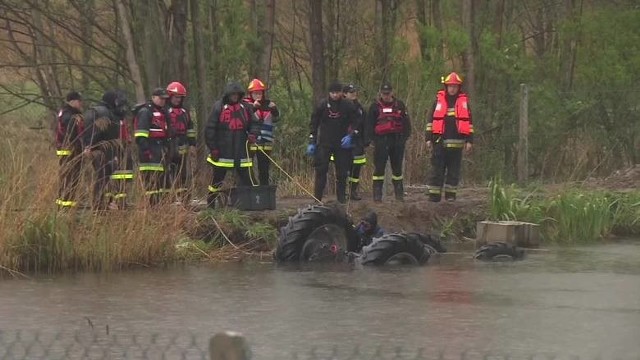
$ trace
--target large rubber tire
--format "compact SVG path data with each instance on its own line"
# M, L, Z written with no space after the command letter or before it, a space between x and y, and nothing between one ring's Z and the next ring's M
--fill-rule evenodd
M303 249L310 235L316 231L324 227L331 227L342 232L341 236L346 240L346 249L339 249L342 251L356 251L360 240L351 220L341 207L335 206L313 205L301 210L294 216L289 218L287 225L281 228L277 246L275 253L275 257L278 262L299 262L308 260L302 254Z
M474 259L484 261L490 261L519 260L524 257L524 250L520 249L515 246L502 242L497 242L495 243L491 243L483 246L475 252Z
M440 240L436 236L428 234L412 233L408 233L413 236L417 236L420 240L428 249L432 255L438 253L446 253L447 249L443 246Z
M411 233L391 233L375 239L370 245L363 247L362 254L359 259L360 264L367 266L367 265L380 266L388 264L394 257L399 256L406 259L410 256L415 260L407 261L416 265L422 265L426 263L430 256L429 250L422 241L419 234Z

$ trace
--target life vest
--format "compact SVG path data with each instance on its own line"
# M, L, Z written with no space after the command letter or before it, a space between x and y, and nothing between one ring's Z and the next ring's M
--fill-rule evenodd
M188 116L187 112L184 108L180 107L170 107L169 112L171 128L176 136L186 136L188 129Z
M272 113L270 108L256 108L255 113L256 117L260 124L260 132L261 143L268 142L273 142L274 138L273 134L275 126ZM254 100L250 97L244 99L244 101L250 104L254 104Z
M470 119L470 113L468 107L468 100L466 94L460 93L457 98L456 102L452 108L448 107L445 91L441 90L437 94L436 108L433 114L432 131L433 134L444 135L445 117L450 116L454 116L456 119L457 132L462 135L469 135L472 133L472 129Z
M167 118L164 111L152 105L148 104L147 107L152 114L151 120L149 124L149 130L148 137L152 139L161 140L168 138L168 125ZM138 117L136 115L136 136L138 136L138 130L137 121Z
M84 122L80 119L75 119L76 114L71 114L69 123L65 125L63 121L63 116L65 113L65 109L61 109L57 115L56 138L56 144L58 149L62 149L66 142L76 140L66 138L71 134L68 134L68 130L70 126L75 126L75 132L79 137L84 131ZM71 122L74 121L74 123Z
M244 131L248 130L249 120L251 116L248 112L248 107L240 103L235 104L227 104L223 105L222 110L220 114L219 121L222 124L226 125L230 131Z
M374 128L375 135L382 135L402 133L403 131L403 120L404 116L402 110L398 108L396 101L389 105L379 101L377 102L378 110L378 115L376 124Z
M122 142L130 143L132 140L128 127L125 121L121 119L119 122L119 137Z

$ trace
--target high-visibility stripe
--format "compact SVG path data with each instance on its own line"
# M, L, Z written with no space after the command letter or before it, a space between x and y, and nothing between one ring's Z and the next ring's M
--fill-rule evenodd
M430 194L441 194L441 190L442 191L440 187L432 186L427 186L427 192Z
M332 162L336 160L335 159L333 153L330 157L330 161Z
M432 123L427 123L426 127L426 131L432 131Z
M374 174L373 179L373 181L384 181L385 176L384 175L382 176L375 176Z
M117 193L112 197L115 199L122 199L127 197L127 194L125 193Z
M162 190L148 190L150 191L145 191L145 195L156 195L162 193Z
M197 133L196 132L196 131L192 129L188 129L190 130L187 130L187 137L192 138L196 138Z
M273 146L271 145L251 145L250 148L251 151L259 151L257 150L269 151L273 150Z
M450 148L460 148L464 147L465 140L463 139L445 139L444 142L445 147Z
M398 176L392 175L392 180L396 181L403 180L403 176L402 175Z
M474 133L474 129L473 124L470 124L470 128L469 131L472 135Z
M447 111L446 115L449 116L455 116L455 108L448 108Z
M77 204L77 202L73 201L66 200L60 199L56 199L56 203L58 206L65 207L75 207Z
M221 189L211 185L208 186L208 191L212 193L217 193L221 191Z
M348 177L348 181L351 183L359 183L360 181L360 179L358 178Z
M187 145L183 145L178 147L178 154L180 155L184 155L188 153L188 147Z
M164 167L159 163L140 163L139 166L139 171L155 171L162 172L164 171Z
M143 137L148 138L149 136L149 131L147 130L135 130L134 135L136 137Z
M72 151L70 150L56 150L56 155L59 156L68 156L72 154Z
M448 148L463 148L464 146L464 144L454 143L445 143L445 147Z
M207 158L207 162L213 165L214 166L227 168L231 168L235 167L235 160L233 159L227 159L221 158L216 161L214 161L209 155ZM240 167L251 167L253 164L251 159L245 159L247 158L243 159L240 159Z
M179 193L188 191L188 188L179 188L175 189L176 192Z
M128 180L133 179L134 176L133 171L116 171L109 177L113 180Z
M444 191L450 193L456 193L457 191L457 187L452 185L446 184L444 186Z
M365 155L357 155L359 156L354 156L353 160L353 164L356 165L362 165L366 164L367 160Z

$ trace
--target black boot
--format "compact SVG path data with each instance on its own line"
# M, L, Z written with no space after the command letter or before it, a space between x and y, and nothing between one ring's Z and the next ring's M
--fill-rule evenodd
M456 192L451 192L445 191L445 200L448 201L452 202L456 200Z
M346 184L342 183L337 183L336 186L336 193L337 199L339 203L344 204L346 203Z
M350 199L355 201L362 200L358 193L358 185L360 185L356 182L352 182L351 184L350 193Z
M382 181L374 181L373 184L373 198L374 202L381 202L382 200L383 188L384 182Z
M441 194L439 193L429 193L429 201L434 202L440 202L441 200Z
M403 181L401 180L393 180L393 184L395 196L396 200L400 201L404 201L404 194Z

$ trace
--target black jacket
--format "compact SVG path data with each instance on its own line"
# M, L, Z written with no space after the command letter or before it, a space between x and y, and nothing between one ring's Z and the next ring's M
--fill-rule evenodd
M310 142L321 146L334 147L339 147L341 144L341 140L345 135L352 134L355 138L356 143L361 135L357 129L361 126L356 106L351 102L345 99L334 101L330 99L325 99L316 108L311 116L310 129Z
M59 112L57 119L58 122L56 132L56 146L58 150L70 150L74 153L78 153L82 152L82 141L81 137L83 131L84 123L81 112L75 108L67 104L65 104Z
M85 148L90 147L93 149L99 148L103 148L107 146L107 142L119 139L120 133L120 120L114 114L112 110L107 107L107 105L101 102L92 107L85 112L84 117L85 129L83 137L83 145Z
M232 159L236 160L248 158L247 151L247 141L249 132L257 137L260 133L260 126L255 116L253 107L243 101L244 90L239 83L231 83L226 86L223 97L215 103L205 128L205 141L209 150L218 150L220 159ZM229 95L233 93L241 93L237 102L231 103Z
M169 115L166 109L163 107L156 106L153 102L149 101L143 106L138 111L135 118L135 131L144 130L149 131L152 129L158 129L159 126L165 129L165 137L162 139L153 139L150 137L146 137L136 136L136 142L140 150L144 151L148 149L150 140L160 140L164 145L167 145L172 134L172 130L169 125ZM153 123L154 113L160 113L164 118L164 124L159 125Z
M372 103L369 110L367 114L366 134L366 138L373 140L377 137L374 130L376 125L378 121L379 113L379 102L382 102L381 98ZM402 137L404 140L408 139L412 131L410 118L405 105L402 101L394 98L393 102L384 105L393 105L394 109L401 111L402 115Z

